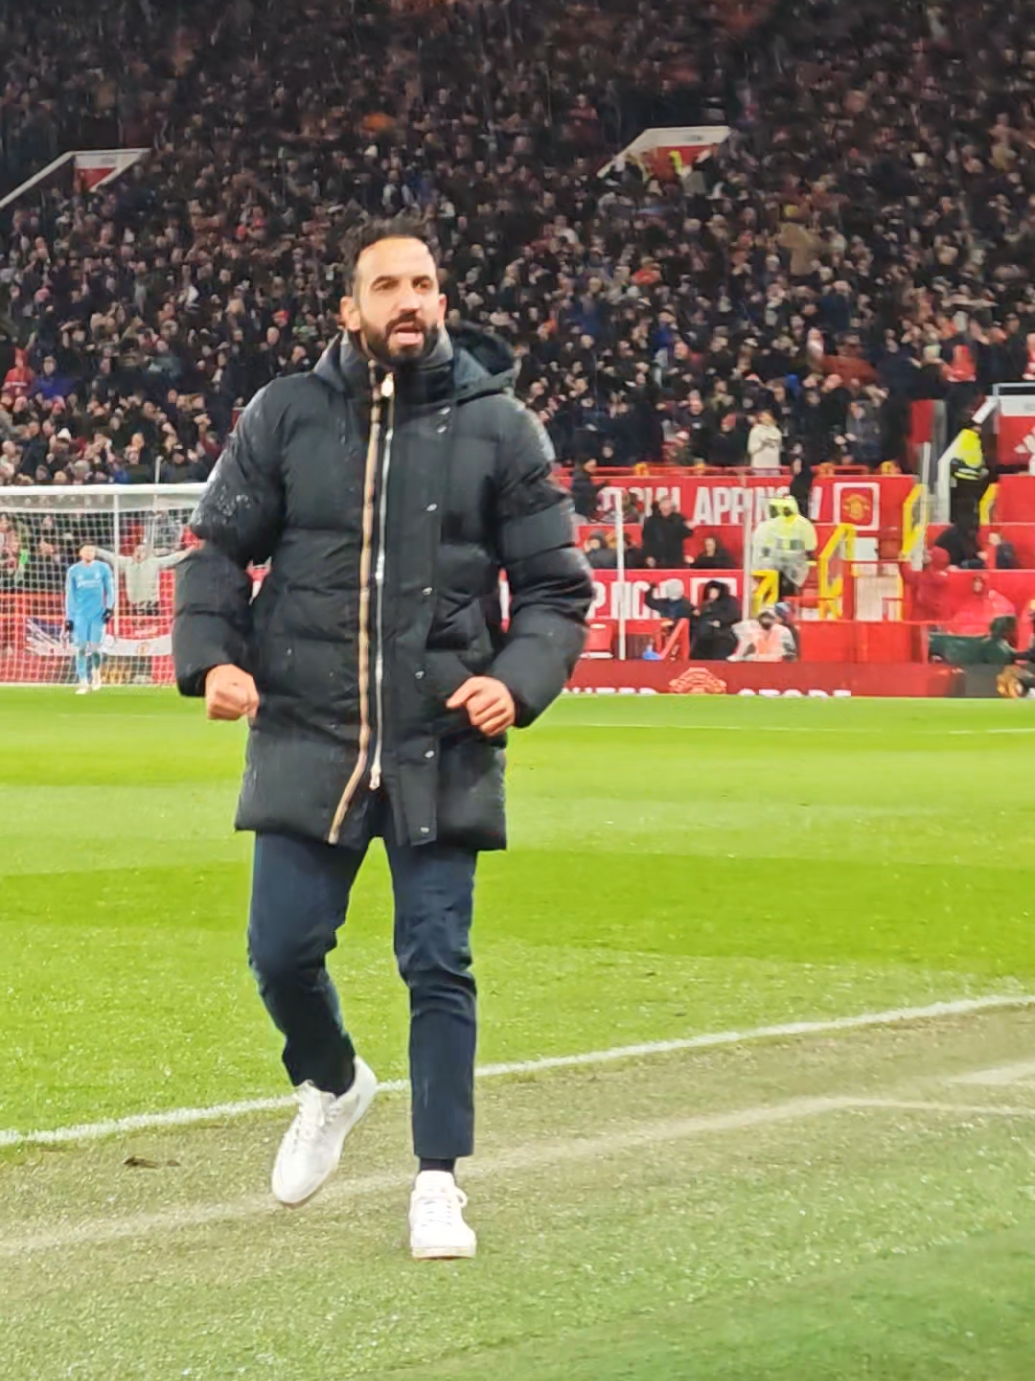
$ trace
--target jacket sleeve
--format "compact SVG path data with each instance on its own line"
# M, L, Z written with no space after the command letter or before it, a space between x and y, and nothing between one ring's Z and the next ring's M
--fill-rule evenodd
M506 643L489 673L508 687L516 702L518 728L531 724L561 692L581 652L586 637L586 620L594 590L589 565L574 544L573 512L569 497L552 480L553 447L543 427L519 402L507 396L508 421L501 438L497 472L495 543L506 571L510 592L510 622Z
M280 464L279 413L269 387L259 392L242 414L221 455L189 524L203 545L191 552L177 569L173 653L178 687L183 695L202 696L207 672L216 665L232 664L248 670L248 647L252 622L251 611L252 581L247 569L251 563L264 563L275 547L283 522L283 490Z

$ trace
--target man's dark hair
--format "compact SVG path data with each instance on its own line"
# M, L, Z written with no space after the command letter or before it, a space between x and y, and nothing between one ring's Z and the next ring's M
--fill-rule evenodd
M341 289L347 295L353 294L357 262L364 251L382 240L398 238L414 239L426 246L434 258L437 246L428 228L419 215L411 211L404 211L392 217L369 217L357 223L349 229L342 242L341 275Z

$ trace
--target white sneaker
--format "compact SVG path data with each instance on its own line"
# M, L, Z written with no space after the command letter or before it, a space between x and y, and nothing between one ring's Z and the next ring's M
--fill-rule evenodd
M465 1223L463 1212L468 1197L457 1187L453 1174L442 1171L422 1171L417 1175L411 1198L409 1214L411 1249L413 1258L417 1260L473 1258L476 1253L477 1240L475 1232Z
M272 1174L272 1192L280 1202L290 1206L299 1206L315 1194L338 1165L345 1139L370 1107L377 1089L377 1080L371 1069L358 1057L355 1062L355 1079L350 1089L340 1097L320 1090L308 1080L295 1090L299 1110L278 1151Z
M96 692L102 689L101 673L99 669L95 669L92 674L91 685L91 689Z
M90 682L87 680L81 680L78 685L75 693L78 695L84 695L90 693Z

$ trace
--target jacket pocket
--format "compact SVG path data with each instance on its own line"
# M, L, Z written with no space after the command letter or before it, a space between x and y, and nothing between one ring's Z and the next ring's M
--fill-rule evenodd
M490 669L495 654L487 623L479 601L475 600L453 608L444 619L437 613L427 640L424 664L426 675L423 683L428 715L433 731L440 736L469 728L466 712L446 710L446 703L460 686L472 676L483 675Z
M442 739L438 767L437 810L437 837L440 842L481 850L498 850L506 847L505 800L505 738L490 740L473 730Z

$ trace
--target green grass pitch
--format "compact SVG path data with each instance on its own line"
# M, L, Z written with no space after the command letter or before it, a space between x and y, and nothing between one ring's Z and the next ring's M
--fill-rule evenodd
M270 1209L267 1168L286 1119L283 1111L50 1148L31 1142L0 1147L0 1369L11 1381L341 1377L579 1381L844 1381L1028 1381L1035 1365L1035 1015L1022 1007L894 1028L722 1047L482 1082L479 1154L462 1175L482 1242L477 1262L417 1268L403 1249L408 1158L405 1097L388 1094L356 1135L335 1185L299 1214ZM481 1063L513 1061L979 996L1035 993L1035 711L1027 702L894 702L587 697L567 700L512 746L509 784L512 851L481 861L474 947L482 1008ZM84 699L53 689L0 694L0 1135L281 1094L278 1042L254 994L243 956L250 841L230 829L244 736L165 692L112 691ZM392 967L386 866L373 852L331 963L358 1047L384 1080L405 1075L406 997Z

